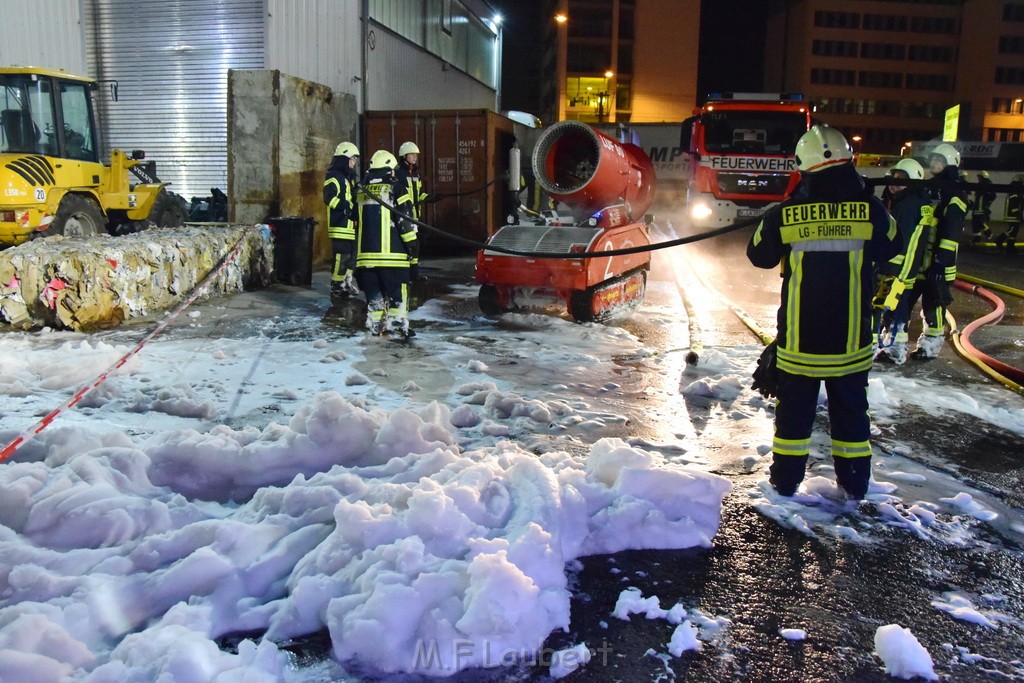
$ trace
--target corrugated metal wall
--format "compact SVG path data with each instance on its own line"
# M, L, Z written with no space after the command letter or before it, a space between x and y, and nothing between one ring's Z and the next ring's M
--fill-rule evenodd
M94 75L88 71L81 27L81 15L79 3L72 0L0 0L0 14L2 18L3 34L0 40L0 64L56 68L80 75Z
M226 136L227 70L264 67L265 0L179 0L175 2L139 2L135 0L83 0L82 13L90 74L102 79L117 79L120 99L115 103L105 96L97 97L106 152L113 148L146 150L147 158L156 160L159 178L172 183L171 189L187 198L208 195L211 187L227 188L227 141Z
M360 15L361 2L354 0L267 0L267 15L266 67L300 78L329 86L335 91L355 95L358 103L362 95L359 78L361 71L362 30Z

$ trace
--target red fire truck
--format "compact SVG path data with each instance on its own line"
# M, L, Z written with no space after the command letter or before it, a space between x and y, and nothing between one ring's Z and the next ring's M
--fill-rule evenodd
M811 108L801 95L774 93L712 93L703 107L694 110L694 115L682 123L681 147L688 161L687 214L691 228L698 230L722 227L743 219L760 216L770 205L786 198L800 181L794 154L796 142L812 123Z

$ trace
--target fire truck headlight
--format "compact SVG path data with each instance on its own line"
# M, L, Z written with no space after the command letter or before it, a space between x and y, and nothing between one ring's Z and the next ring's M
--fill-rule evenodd
M712 211L709 205L703 202L698 202L692 206L690 210L691 218L698 220L702 220L711 217Z

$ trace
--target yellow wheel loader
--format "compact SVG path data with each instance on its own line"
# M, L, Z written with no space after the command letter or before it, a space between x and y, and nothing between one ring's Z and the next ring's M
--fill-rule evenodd
M58 235L71 237L133 232L149 225L178 226L186 219L187 206L182 198L170 192L156 176L154 162L144 162L144 152L136 150L129 156L115 149L107 164L99 158L99 140L92 94L98 87L98 81L57 70L28 67L0 67L0 247L15 245L36 237Z

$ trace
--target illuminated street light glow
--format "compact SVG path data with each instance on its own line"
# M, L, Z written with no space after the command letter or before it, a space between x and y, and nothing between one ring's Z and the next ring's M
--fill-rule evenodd
M568 18L565 14L560 13L555 15L554 19L557 23L562 24L566 22Z

